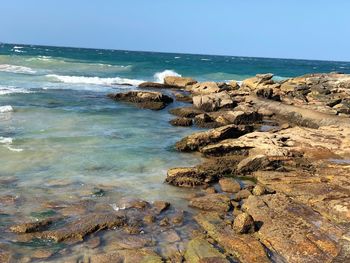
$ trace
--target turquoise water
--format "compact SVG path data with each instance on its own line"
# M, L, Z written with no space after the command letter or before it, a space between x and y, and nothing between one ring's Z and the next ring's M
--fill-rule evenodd
M191 76L199 80L210 80L221 81L234 79L241 80L259 73L271 72L280 78L291 77L307 73L318 72L341 71L350 74L350 63L317 61L273 59L196 55L152 53L124 51L64 48L35 46L9 45L1 44L0 49L0 245L9 243L13 237L7 234L6 229L14 222L34 219L43 212L43 203L50 201L76 201L86 198L97 198L100 203L112 204L125 197L135 197L151 201L159 199L168 200L180 208L186 208L184 200L191 191L172 187L163 183L168 168L194 165L202 161L198 155L178 153L173 148L174 143L191 132L195 129L173 127L167 123L172 117L166 109L158 112L138 109L128 104L114 102L105 97L107 93L131 90L139 83L146 80L161 81L167 75ZM176 102L169 107L176 107L182 105ZM127 86L120 84L132 84Z

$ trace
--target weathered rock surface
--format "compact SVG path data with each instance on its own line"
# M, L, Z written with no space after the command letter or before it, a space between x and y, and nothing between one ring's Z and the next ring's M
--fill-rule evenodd
M193 207L206 211L210 211L225 212L229 211L231 205L230 200L230 199L226 194L218 193L213 193L215 194L210 194L200 197L192 198L189 204L192 208Z
M151 250L145 249L140 249L136 250L134 249L132 250L128 249L126 250L121 250L114 252L94 255L90 257L89 262L94 263L110 263L114 262L127 263L134 263L138 262L149 263L162 263L163 261L161 257L157 254Z
M235 179L231 178L223 178L219 180L219 184L222 190L222 191L232 193L236 193L241 190L241 187L239 183Z
M195 216L195 220L207 231L208 235L214 239L222 247L228 252L236 256L240 262L245 263L266 263L270 261L265 252L264 248L260 242L252 236L248 235L244 235L236 234L233 230L230 225L226 225L219 215L215 213L211 212L212 213L201 213Z
M170 97L159 92L134 91L129 91L131 92L123 93L109 94L108 96L113 99L117 101L124 101L132 103L141 108L144 108L154 110L160 110L164 108L174 100Z
M244 208L255 220L262 223L257 233L260 241L268 248L282 257L285 262L332 262L340 252L340 247L338 243L342 237L343 231L330 223L308 207L295 202L291 199L281 194L265 195L260 197L252 196L244 203Z
M209 242L204 239L198 238L191 240L188 244L185 254L185 258L187 262L198 263L202 263L206 262L207 263L211 262L222 263L229 263L229 261L225 258L226 257L222 254L212 246Z
M237 104L226 91L221 91L223 92L216 93L212 93L205 95L203 95L193 96L193 104L195 108L208 112L216 111L220 109L227 108L232 108L236 106Z
M170 121L170 124L174 126L178 126L187 127L192 126L193 122L192 119L183 117L182 118L180 117L181 118L176 118Z
M248 214L246 213L241 213L234 219L233 228L234 231L238 234L243 234L254 233L255 231L255 226L253 218Z
M188 88L197 83L197 81L191 78L186 77L168 76L164 78L164 84L167 85L176 87L184 89Z
M186 137L176 144L176 148L180 151L194 151L199 149L207 145L229 138L236 138L250 131L252 127L246 126L228 125L221 127L217 128L207 131L203 132L195 133Z
M190 88L190 91L195 94L206 94L217 93L223 90L224 89L221 89L217 83L213 82L201 82L203 83L198 83L194 85Z
M203 111L196 109L192 107L181 107L179 108L174 108L170 110L169 109L169 114L170 113L177 116L182 117L189 118L193 118L198 115L203 113Z

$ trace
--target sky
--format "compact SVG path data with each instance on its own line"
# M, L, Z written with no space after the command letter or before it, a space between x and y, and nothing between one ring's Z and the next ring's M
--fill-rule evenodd
M1 0L0 33L0 42L59 46L82 47L165 52L244 56L350 61L350 0L344 0L99 0Z

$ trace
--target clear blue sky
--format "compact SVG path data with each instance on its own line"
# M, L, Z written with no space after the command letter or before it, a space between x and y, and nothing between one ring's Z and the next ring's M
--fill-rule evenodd
M289 58L296 58L350 61L350 0L344 0L98 0L1 0L0 33L0 41L4 42L102 48L190 53Z

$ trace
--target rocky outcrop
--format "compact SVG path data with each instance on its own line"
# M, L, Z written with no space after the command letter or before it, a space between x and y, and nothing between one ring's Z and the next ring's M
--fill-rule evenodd
M191 78L183 77L172 76L168 76L164 78L164 84L167 85L176 87L182 89L190 88L193 85L197 83L197 81Z
M196 109L192 107L180 107L178 108L174 108L170 110L169 109L169 114L170 113L176 116L181 117L189 118L193 118L198 115L203 113L203 111Z
M226 91L222 91L224 92L215 93L211 93L206 95L203 95L193 96L193 104L195 108L208 112L216 111L220 109L227 108L232 108L236 106L237 104Z
M227 125L222 127L217 128L207 131L203 132L195 133L186 137L176 144L176 148L180 151L194 151L213 143L229 138L236 138L250 131L251 131L251 127L247 126Z
M185 127L192 126L193 122L192 119L183 117L182 118L180 117L181 118L176 118L170 121L170 124L174 126L181 126Z
M215 193L213 194L209 194L201 197L197 197L190 200L189 205L189 206L197 208L201 210L207 211L228 212L231 206L230 199L226 194L219 193Z
M144 108L154 110L159 110L163 109L174 100L172 98L159 92L134 91L129 91L131 92L123 93L110 94L107 96L117 101L123 101L132 103L141 108Z
M210 212L212 213L201 213L195 216L195 220L207 231L208 235L218 242L219 245L225 249L225 251L236 256L240 262L245 263L266 263L270 262L268 257L262 244L256 239L253 236L236 234L230 225L225 224L224 220L216 213Z
M265 195L260 197L252 196L248 198L244 205L244 209L253 217L255 221L261 222L260 227L257 233L259 239L268 249L281 256L283 261L292 263L295 262L333 262L340 252L340 248L339 243L343 233L340 229L331 224L317 213L308 207L295 202L289 198L280 194L274 195Z
M218 84L214 82L201 82L203 83L198 83L194 85L190 88L190 92L194 94L208 94L217 93L224 90L221 88L220 88Z

